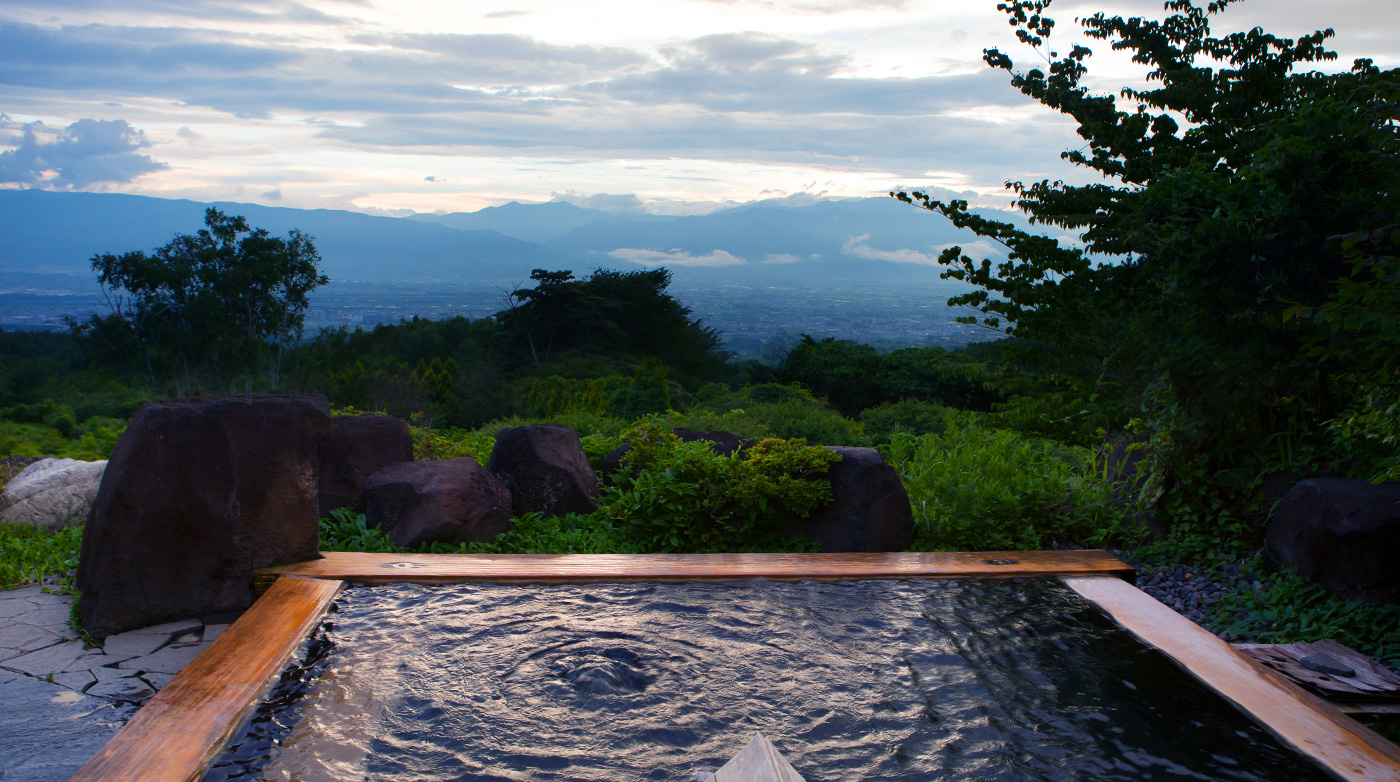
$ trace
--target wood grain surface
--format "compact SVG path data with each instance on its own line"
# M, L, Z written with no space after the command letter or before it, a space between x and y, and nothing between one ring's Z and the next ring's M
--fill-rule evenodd
M1340 779L1395 782L1400 779L1400 748L1361 725L1324 701L1285 679L1143 592L1118 579L1098 577L1064 577L1063 581L1140 639L1164 652L1180 666L1254 719L1286 743L1306 755Z
M579 555L476 555L380 554L325 552L322 559L258 571L263 584L283 575L373 583L394 582L441 583L476 581L511 582L543 582L620 580L668 580L764 578L785 579L833 579L887 577L1007 577L1053 575L1109 575L1130 578L1134 570L1101 549L1063 551L722 554Z
M287 578L278 580L247 612L153 697L69 782L117 782L129 780L156 782L183 782L200 779L211 759L280 672L288 659L319 621L343 582L338 581Z

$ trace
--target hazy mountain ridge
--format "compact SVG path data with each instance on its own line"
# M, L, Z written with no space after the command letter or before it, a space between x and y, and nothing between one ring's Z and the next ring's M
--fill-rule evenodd
M375 281L447 279L466 283L470 277L483 283L527 277L533 267L558 267L570 260L541 245L505 236L493 230L460 230L434 224L339 210L308 210L221 202L212 204L117 194L67 193L32 190L0 191L0 272L51 272L90 275L90 257L103 252L147 251L164 244L177 234L192 233L203 226L204 209L213 206L227 213L246 216L251 224L281 236L294 227L313 237L324 260L323 270L333 279Z
M337 210L310 210L221 202L212 204L129 195L0 189L0 273L40 272L89 275L89 260L95 253L149 250L201 227L205 208L213 206L281 236L294 227L314 237L331 280L412 282L437 280L480 285L512 284L527 279L533 268L570 269L581 275L600 267L621 269L666 266L680 279L769 282L777 280L830 281L936 281L939 269L932 263L939 247L960 242L969 247L976 237L923 210L886 198L818 202L795 206L780 202L756 202L704 215L672 217L608 213L563 202L528 204L513 203L469 213L419 214L404 219ZM1018 214L997 212L999 218L1021 221Z

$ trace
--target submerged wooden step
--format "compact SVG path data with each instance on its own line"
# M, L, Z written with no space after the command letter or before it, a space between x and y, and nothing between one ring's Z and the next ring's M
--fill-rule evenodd
M760 733L755 735L743 749L717 771L712 774L704 773L697 776L696 782L806 782L778 751L774 745Z
M439 583L478 581L558 582L562 581L735 579L756 578L795 579L831 579L901 577L1008 577L1061 575L1108 575L1131 579L1134 569L1103 550L1071 550L1063 551L704 554L649 554L627 555L582 554L564 555L376 554L326 551L320 559L258 571L259 591L279 576L334 579L366 583L404 582Z

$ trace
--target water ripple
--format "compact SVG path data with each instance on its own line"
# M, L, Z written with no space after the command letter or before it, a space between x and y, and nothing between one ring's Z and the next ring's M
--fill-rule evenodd
M771 738L808 780L1217 780L1273 782L1327 779L1180 671L1161 654L1144 647L1055 581L930 581L782 582L426 587L402 585L346 590L337 601L340 611L289 691L261 711L255 730L236 741L205 779L355 780L684 780L721 764L759 730Z

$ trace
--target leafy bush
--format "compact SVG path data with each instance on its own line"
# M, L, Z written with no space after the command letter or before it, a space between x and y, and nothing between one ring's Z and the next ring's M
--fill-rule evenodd
M915 548L923 550L1025 550L1046 548L1058 542L1100 546L1118 537L1124 511L1112 503L1111 487L1099 476L1090 450L986 427L968 413L949 420L946 432L923 435L895 434L884 452L909 490L916 526Z
M787 514L805 517L831 498L830 482L821 477L839 457L828 450L771 438L749 449L745 457L716 455L705 442L683 443L657 422L639 426L626 438L632 446L612 484L602 492L598 513L625 528L649 550L680 551L711 551L732 549L773 532Z
M791 400L750 406L748 410L755 420L764 425L778 439L800 439L814 444L835 445L849 445L864 442L864 435L861 425L825 407L801 400Z
M878 445L887 444L896 433L903 433L914 435L941 434L947 427L946 417L948 409L938 404L914 400L888 403L867 409L860 413L859 419L868 442Z
M82 532L81 527L67 527L51 535L28 525L0 524L0 588L7 588L33 582L41 582L45 575L63 575L76 568L80 552Z
M484 465L488 461L495 442L495 434L488 434L486 429L472 431L450 428L438 429L416 426L410 426L413 443L413 459L418 460L437 460L469 457Z
M93 417L83 421L81 425L73 425L67 417L54 421L58 426L41 423L22 423L0 420L0 456L10 455L17 456L65 458L96 460L108 459L126 425L122 419Z

